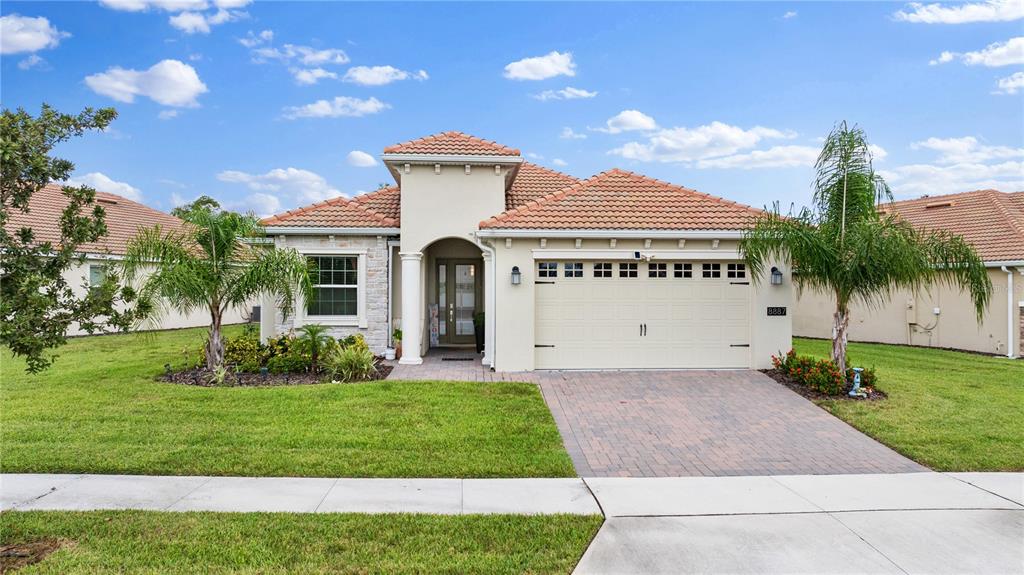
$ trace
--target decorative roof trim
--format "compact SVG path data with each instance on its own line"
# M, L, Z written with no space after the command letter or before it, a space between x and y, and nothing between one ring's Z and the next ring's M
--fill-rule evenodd
M487 238L547 237L552 238L594 238L687 239L740 239L743 235L743 230L679 230L651 229L647 230L639 229L539 229L517 228L488 228L475 231L476 237Z
M463 154L455 155L433 154L384 153L381 157L384 162L420 164L521 164L525 160L520 156L475 155Z
M396 227L327 227L305 226L276 226L268 225L263 227L267 235L378 235L398 235L401 230Z

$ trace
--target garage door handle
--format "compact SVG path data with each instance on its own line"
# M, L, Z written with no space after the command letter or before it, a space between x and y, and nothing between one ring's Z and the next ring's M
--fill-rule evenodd
M739 348L748 348L751 346L748 344L731 344L730 347Z
M553 348L556 346L554 345L549 345L539 344L535 344L534 348Z
M557 282L551 281L535 281L535 284L554 284Z
M750 282L730 282L730 285L750 285Z

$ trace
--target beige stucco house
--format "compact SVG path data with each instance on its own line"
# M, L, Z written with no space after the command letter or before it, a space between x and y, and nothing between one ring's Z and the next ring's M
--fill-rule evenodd
M315 301L296 303L294 314L264 314L261 326L264 337L311 322L330 326L335 336L361 332L377 353L390 345L393 326L404 331L402 363L417 364L432 347L470 345L474 340L473 315L485 313L483 363L501 372L546 369L757 368L769 366L771 354L790 348L792 292L788 264L776 263L776 284L769 269L762 278L752 278L737 249L738 240L759 210L630 172L613 170L582 180L526 162L516 149L456 132L446 132L385 148L382 158L397 185L350 199L338 198L264 219L268 234L276 247L297 249L317 262Z
M984 260L994 289L991 301L979 324L970 297L959 289L940 285L916 294L905 290L893 293L886 304L874 309L860 305L852 307L849 335L850 340L960 349L1016 357L1024 353L1024 322L1021 312L1024 301L1024 192L1006 193L993 190L982 190L971 192L896 202L883 207L919 228L946 231L962 236L975 247ZM825 294L806 291L799 295L794 318L794 334L798 336L830 338L834 300Z

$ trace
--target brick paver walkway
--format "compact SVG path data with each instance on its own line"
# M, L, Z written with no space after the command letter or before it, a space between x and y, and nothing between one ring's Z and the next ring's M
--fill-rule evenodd
M388 379L414 379L474 381L523 381L539 383L579 475L586 477L610 476L651 477L886 473L913 472L927 470L872 439L756 371L542 371L522 373L495 373L480 365L480 357L469 350L433 350L425 357L423 366L396 366ZM474 358L470 362L452 358Z

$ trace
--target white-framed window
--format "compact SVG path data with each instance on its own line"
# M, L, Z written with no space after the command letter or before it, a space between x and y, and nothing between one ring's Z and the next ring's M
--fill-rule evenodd
M648 278L667 278L667 263L648 263Z
M638 278L638 267L637 263L629 262L631 263L619 263L619 278Z
M612 263L604 262L600 263L594 263L594 278L612 278Z
M358 265L359 257L354 255L314 255L309 258L315 269L313 276L313 296L306 306L306 315L311 317L320 316L358 316L358 281L359 275Z
M558 265L557 262L538 262L538 278L556 278Z
M741 263L728 263L727 266L727 278L746 278L746 271L745 264Z
M721 278L721 265L718 263L702 263L702 278Z
M692 264L688 263L675 263L673 269L673 276L676 278L692 278Z
M100 264L89 264L89 287L98 287L106 280L107 269L106 265Z
M569 278L583 278L583 262L568 262L564 264L564 277Z

